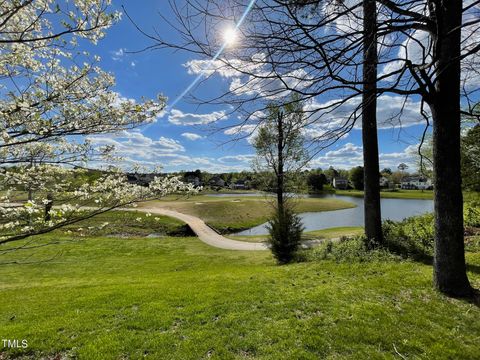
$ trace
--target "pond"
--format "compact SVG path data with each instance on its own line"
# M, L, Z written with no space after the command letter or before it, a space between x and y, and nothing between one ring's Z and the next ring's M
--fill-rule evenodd
M364 209L363 198L350 196L331 194L326 194L322 195L304 195L309 197L334 198L340 200L348 201L358 206L354 208L333 211L304 213L299 214L305 227L305 231L319 230L328 228L337 227L363 226L364 220ZM413 199L399 199L381 198L382 219L388 219L398 221L402 220L407 217L424 214L424 213L433 212L433 200ZM268 234L266 223L247 230L234 234L236 235L263 235ZM252 196L250 192L248 195L238 194L228 194L231 196ZM213 194L210 196L228 196L221 194Z

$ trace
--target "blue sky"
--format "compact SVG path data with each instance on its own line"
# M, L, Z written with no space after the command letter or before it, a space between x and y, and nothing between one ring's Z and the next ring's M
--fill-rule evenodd
M212 131L212 127L233 125L239 121L235 114L214 122L228 111L228 104L200 107L183 99L161 117L153 124L140 129L112 135L101 135L94 140L100 143L115 143L120 154L125 158L125 166L140 164L147 166L161 165L165 171L194 170L198 168L212 172L222 172L249 169L254 152L247 139L231 142L232 136L224 131ZM141 101L141 97L154 98L159 92L168 97L170 103L190 85L195 78L195 74L190 74L186 65L189 61L200 60L193 54L178 52L168 49L129 53L144 49L153 43L137 31L127 17L123 16L122 20L107 31L106 37L95 46L88 46L89 51L100 56L103 69L114 73L117 80L116 91L124 97ZM397 126L383 125L379 132L380 166L395 168L400 162L405 162L413 169L415 165L414 155L424 125L414 125L416 121L413 114L411 123L407 120L402 128ZM123 4L132 18L148 32L154 27L160 34L174 41L178 39L177 35L160 20L159 12L166 16L171 16L167 2L162 0L126 1L114 1L113 6L120 11ZM327 168L331 165L340 168L348 168L361 164L361 130L355 129L347 136L331 147L323 151L312 160L311 167ZM232 79L215 75L198 85L195 91L197 95L207 96L228 88ZM379 100L379 118L390 112L395 106L395 98L385 96ZM411 104L414 111L416 104ZM209 122L208 126L200 124Z

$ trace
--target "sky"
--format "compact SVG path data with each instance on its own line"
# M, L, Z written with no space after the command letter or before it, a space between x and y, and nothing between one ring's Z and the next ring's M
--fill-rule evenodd
M98 135L93 140L98 144L115 144L118 152L124 159L123 166L143 165L147 167L162 166L164 172L199 169L215 173L249 170L255 153L247 138L233 141L232 132L221 128L238 124L239 118L234 114L226 115L229 111L229 104L207 105L200 106L189 101L187 97L181 99L172 106L174 100L188 88L198 74L191 66L197 61L203 60L193 54L166 49L144 50L153 43L138 31L125 15L121 21L108 29L105 38L96 45L85 45L90 52L101 57L101 68L116 75L116 91L123 97L133 99L140 102L142 98L154 98L159 94L167 95L169 107L153 124L116 134ZM380 167L396 169L398 164L406 163L411 170L415 170L417 146L424 126L418 123L416 116L412 115L412 121L405 121L403 126L382 123L378 134L380 153ZM172 16L166 0L121 1L113 0L113 8L122 12L122 5L139 26L148 32L155 30L161 35L178 42L179 36L161 19L160 14L168 18ZM309 167L326 169L330 166L347 169L362 164L361 129L356 128L331 147L324 150L312 159ZM228 88L234 78L215 75L195 85L195 94L205 97ZM391 115L392 109L400 107L398 99L384 95L378 102L379 121ZM411 105L407 112L417 113L416 103Z

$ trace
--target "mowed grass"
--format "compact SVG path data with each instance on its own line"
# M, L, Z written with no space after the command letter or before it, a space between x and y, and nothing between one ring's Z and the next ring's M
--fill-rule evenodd
M343 236L353 236L360 235L364 233L363 227L334 227L336 228L331 228L319 230L304 232L303 237L307 240L324 239L328 239L339 238Z
M380 192L381 198L390 198L413 199L433 199L434 191L432 190L412 190L400 189L393 191L384 189ZM463 201L480 201L480 192L464 190L463 193ZM334 194L341 195L363 197L365 192L359 190L334 190Z
M199 217L203 220L210 226L222 233L234 232L250 228L263 223L267 221L273 210L273 198L265 196L233 197L216 197L200 195L187 198L179 198L169 197L162 201L150 202L140 205L144 207L158 206ZM297 212L309 212L328 211L355 207L355 205L349 202L335 199L305 198L295 199L295 208Z
M433 190L411 190L399 189L394 191L388 190L381 190L380 195L383 198L389 198L412 199L433 199ZM335 194L340 195L363 197L365 192L359 190L335 190Z
M144 212L136 211L111 211L96 216L90 219L73 224L60 229L58 233L65 235L70 233L83 236L103 236L118 237L141 236L164 236L168 235L173 236L185 236L194 235L190 228L182 221L166 216L149 214Z
M302 237L303 241L320 240L325 240L339 238L344 236L347 237L353 236L360 235L364 233L363 227L334 227L336 228L331 228L313 231L303 232ZM264 242L268 240L268 235L253 235L249 236L237 235L228 235L228 239L229 238L236 240L251 242Z
M476 359L480 351L480 309L468 302L447 298L434 291L431 286L432 268L423 264L401 261L342 263L326 261L277 266L268 251L254 252L234 252L209 247L193 237L144 238L119 239L99 237L76 238L47 236L38 241L65 240L64 245L36 248L32 259L27 251L12 254L15 259L21 255L31 261L54 258L46 263L0 266L0 336L4 339L27 339L28 349L1 349L0 358L24 356L29 359L71 358L92 360L127 359L393 359L400 357L426 359ZM467 253L469 264L480 266L480 253ZM480 275L476 272L469 272L473 285L480 288ZM2 261L9 260L4 254Z

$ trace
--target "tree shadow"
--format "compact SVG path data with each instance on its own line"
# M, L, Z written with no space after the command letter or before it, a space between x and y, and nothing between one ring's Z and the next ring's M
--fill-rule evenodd
M480 267L479 265L469 264L467 262L466 269L467 267L467 271L477 274L480 274Z
M430 253L431 249L424 248L411 243L399 241L389 241L387 240L384 245L387 250L392 253L400 256L405 259L409 259L422 264L432 266L434 259L432 254ZM456 299L465 301L478 307L480 307L480 290L472 288L472 292L469 296L461 297L444 294L445 295ZM466 263L466 271L476 274L480 274L480 265Z

